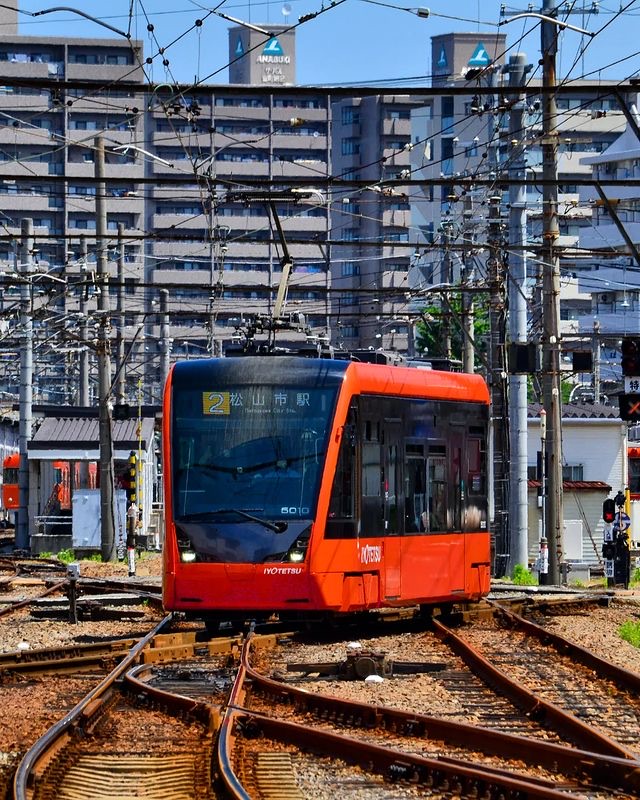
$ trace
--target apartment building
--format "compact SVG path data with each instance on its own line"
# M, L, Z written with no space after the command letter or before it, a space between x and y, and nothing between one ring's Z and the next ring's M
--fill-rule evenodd
M413 114L414 141L421 143L412 150L412 173L415 178L496 178L496 184L461 186L458 182L424 189L412 204L412 223L419 231L409 282L419 297L437 283L458 282L464 270L474 269L475 278L486 278L486 255L479 250L488 237L488 198L493 194L503 195L502 226L508 223L504 177L508 178L513 145L525 148L527 243L532 245L528 262L528 293L536 282L540 283L541 262L535 256L543 241L542 189L535 179L542 176L542 103L536 89L540 83L538 78L529 79L533 66L526 73L526 103L523 126L514 143L510 140L508 103L494 89L509 85L509 64L505 61L506 39L503 34L456 33L433 37L431 49L432 80L434 87L466 87L469 95L442 95L434 99L432 120ZM591 175L589 157L608 148L625 126L625 118L614 96L606 96L607 82L601 82L602 90L557 97L558 160L557 167L559 183L558 207L562 274L568 278L581 270L587 263L580 251L581 234L591 227L592 207L582 201L575 179ZM587 298L567 279L568 293L561 303L562 328L568 332L574 330L573 319L584 309ZM461 254L468 253L466 265Z
M401 180L410 177L412 132L411 114L422 103L407 94L385 94L341 98L333 103L333 166L335 176L345 181L367 181L365 188L340 188L334 193L332 207L332 236L335 243L332 250L333 342L344 349L394 350L402 353L413 352L413 329L408 312L408 274L413 250L410 244L410 190L400 184L392 188L382 184L386 179Z
M78 402L79 335L82 324L81 308L95 308L96 204L94 139L100 132L104 141L109 274L117 276L119 252L116 233L120 227L126 237L137 237L144 227L144 199L137 180L144 175L144 167L125 146L144 135L144 97L134 86L144 81L141 42L99 38L92 39L46 38L17 35L17 11L0 8L0 270L3 274L1 303L8 320L0 344L2 391L15 390L18 383L18 362L14 356L18 339L17 306L21 285L10 278L24 267L18 261L21 221L25 218L33 219L34 239L26 280L30 281L38 367L34 379L34 399L43 402ZM133 238L124 243L125 280L133 286L144 277L139 243ZM83 81L83 88L70 90L41 87L40 81ZM82 237L86 237L87 255L83 257ZM143 304L139 293L133 293L134 302ZM113 178L126 178L126 182L112 183Z
M35 306L44 310L33 315L37 339L49 337L51 354L39 359L34 388L36 401L77 403L81 323L95 308L95 137L100 131L105 145L109 273L118 279L110 290L113 321L128 342L124 399L158 403L161 396L161 364L163 349L169 346L172 358L218 354L241 336L248 318L272 312L286 252L265 199L271 190L281 193L274 206L293 265L284 312L294 315L300 330L291 336L305 342L307 326L322 336L328 332L330 272L326 247L330 221L327 201L320 191L331 172L329 116L330 102L328 92L281 93L295 78L295 39L293 33L274 29L270 39L243 28L231 28L229 35L234 86L203 86L190 93L163 83L150 92L145 84L142 43L113 39L53 39L18 35L16 10L0 9L0 117L0 216L5 236L0 242L0 264L6 274L14 273L22 218L34 220L33 279ZM169 288L170 342L162 342L160 288ZM68 91L38 87L37 79L82 81L81 88ZM18 362L11 356L2 379L3 390L17 390ZM18 301L19 283L6 282L1 295L5 310ZM9 350L15 357L16 319L9 323ZM303 193L282 192L288 181ZM95 398L95 376L92 372L90 402Z

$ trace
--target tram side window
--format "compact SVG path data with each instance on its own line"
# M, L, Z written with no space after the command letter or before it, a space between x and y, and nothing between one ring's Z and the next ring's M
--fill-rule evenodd
M405 487L404 493L405 499L405 533L416 533L425 530L426 493L425 489L426 475L426 463L423 453L423 445L407 443L406 450L405 475L404 473Z
M355 538L357 534L357 528L355 518L355 507L356 451L355 447L356 435L355 417L350 413L348 421L343 430L342 437L329 505L329 512L326 529L326 538Z
M447 457L439 455L446 448L435 446L437 447L429 447L429 454L427 462L427 532L447 531Z
M385 516L385 534L396 534L400 533L400 518L399 511L401 483L400 472L400 463L398 457L398 445L394 444L387 447L386 475L384 480Z
M362 445L362 514L361 537L381 536L384 531L384 509L382 489L382 476L381 447L379 442L364 441Z
M19 472L18 468L13 468L5 467L3 473L3 482L6 484L17 484L19 480Z

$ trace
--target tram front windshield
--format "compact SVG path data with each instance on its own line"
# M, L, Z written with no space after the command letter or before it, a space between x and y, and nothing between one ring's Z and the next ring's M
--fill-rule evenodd
M199 560L260 562L280 559L314 515L329 429L333 415L337 391L336 387L324 387L253 384L239 384L212 391L174 385L172 435L173 513L178 528L190 539Z

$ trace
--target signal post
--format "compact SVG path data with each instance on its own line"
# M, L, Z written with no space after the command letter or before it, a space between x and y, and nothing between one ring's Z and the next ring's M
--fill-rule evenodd
M625 493L620 491L614 500L606 500L603 506L603 517L605 524L603 551L605 562L605 574L609 585L622 584L627 587L630 580L631 555L629 538L631 521ZM640 421L640 337L624 337L621 346L621 366L625 393L618 395L620 416L623 421L632 422Z

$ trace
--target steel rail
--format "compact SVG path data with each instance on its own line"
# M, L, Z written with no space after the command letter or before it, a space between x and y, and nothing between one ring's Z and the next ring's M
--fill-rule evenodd
M57 582L42 592L31 598L11 604L0 610L0 617L8 615L29 605L34 602L51 594L64 587L68 583L67 579Z
M465 662L470 669L489 685L495 687L532 718L538 721L546 720L555 730L587 750L632 761L637 763L637 755L632 751L601 732L596 730L559 707L518 683L492 664L478 651L471 645L437 620L433 619L434 632L446 644Z
M618 791L623 786L624 790L640 795L640 764L625 758L567 747L543 740L504 733L479 726L455 722L436 717L314 693L276 681L258 672L247 662L245 666L253 694L262 694L281 702L290 704L321 719L341 720L343 724L369 729L380 728L410 736L423 737L494 756L517 759L533 766L544 767L552 772L559 769L565 774L573 776L587 775L593 785L602 785Z
M566 786L562 791L551 781L532 778L527 780L515 777L513 772L467 761L424 757L369 743L350 737L328 731L312 729L306 725L275 719L238 708L230 710L230 723L250 731L252 739L258 732L265 736L317 752L321 751L326 755L346 762L355 763L365 772L379 774L390 780L402 780L414 783L424 783L437 787L441 784L461 787L453 791L455 796L473 788L475 796L493 800L501 800L506 797L516 797L520 800L567 800ZM249 798L243 789L241 794L233 794L234 798Z
M552 632L496 602L492 602L498 612L515 625L538 639L545 644L550 644L563 655L569 655L575 661L592 670L601 677L605 678L614 682L621 688L636 693L640 692L640 674L636 673L612 663L598 656L592 652L558 634Z
M237 738L245 728L253 735L258 731L272 738L323 752L331 757L355 761L366 771L375 771L388 777L431 782L444 780L467 786L478 786L480 796L497 797L504 793L523 798L558 798L567 796L554 782L541 779L518 779L510 771L451 758L429 758L411 755L335 733L311 729L308 725L281 721L245 709L247 693L262 687L283 702L289 701L319 716L328 711L338 715L343 723L403 731L410 735L425 735L496 755L509 756L534 763L541 763L555 771L562 764L578 776L588 775L592 782L618 789L623 785L636 793L640 787L640 766L627 760L574 750L556 745L438 719L316 694L282 684L256 672L249 664L251 641L250 636L243 648L241 665L222 721L218 743L218 761L221 777L232 797L248 800L249 796L233 770L233 753Z
M69 733L70 728L83 717L88 721L96 714L114 683L127 671L149 645L155 636L163 630L173 619L173 614L168 614L146 635L136 643L125 658L92 690L61 719L33 744L22 759L15 774L13 788L15 800L29 800L28 790L34 788L36 767L46 757L47 751Z

